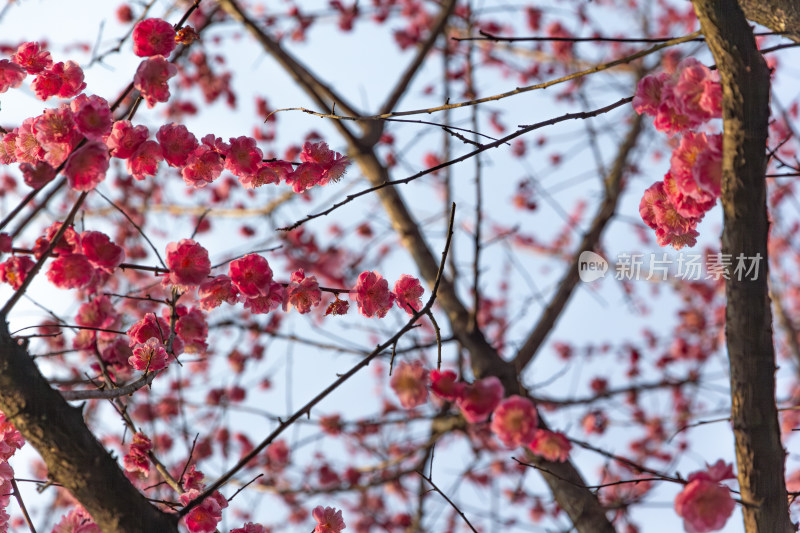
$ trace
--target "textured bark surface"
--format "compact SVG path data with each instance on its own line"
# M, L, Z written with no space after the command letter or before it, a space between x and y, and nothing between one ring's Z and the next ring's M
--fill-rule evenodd
M789 518L784 475L785 453L780 440L775 394L775 357L772 336L770 300L768 294L767 252L768 224L766 206L765 168L767 163L766 146L769 112L769 72L763 58L757 49L749 25L735 0L694 0L694 7L719 70L723 89L723 116L724 120L722 198L724 221L722 252L730 255L734 263L741 253L745 258L762 257L757 279L739 279L731 270L726 286L726 338L731 372L732 418L745 527L748 533L787 533L796 531Z
M747 19L766 27L777 32L787 32L787 37L800 42L800 3L796 0L740 0L739 3Z
M0 315L0 409L38 452L47 466L51 478L68 489L92 516L104 533L177 532L177 517L162 512L149 503L141 493L127 479L115 461L97 440L85 424L80 409L69 405L46 381L24 348L10 336L5 318Z

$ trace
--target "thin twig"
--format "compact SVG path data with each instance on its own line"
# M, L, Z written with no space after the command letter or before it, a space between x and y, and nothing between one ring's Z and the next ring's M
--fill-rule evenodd
M526 126L523 126L515 132L494 142L483 145L478 149L405 178L396 180L391 180L349 195L343 200L334 204L327 209L307 216L291 225L279 228L280 231L291 231L311 220L327 215L342 206L358 198L387 187L402 184L406 184L430 173L465 160L490 149L498 147L515 138L535 130L569 120L591 118L605 113L632 102L633 97L627 97L609 105L590 111L571 113Z
M456 512L464 521L467 525L473 532L478 533L478 532L458 506L445 494L438 487L432 480L431 478L426 476L418 470L417 474L423 479L430 484L434 491L441 495L447 502Z
M12 478L10 482L12 486L14 496L17 501L20 508L23 514L25 520L31 532L32 533L37 533L29 514L21 496L19 489L16 483L16 480Z

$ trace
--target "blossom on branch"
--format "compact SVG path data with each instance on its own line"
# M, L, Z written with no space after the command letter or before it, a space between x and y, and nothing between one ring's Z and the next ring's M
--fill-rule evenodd
M165 348L162 342L156 337L152 337L144 343L138 344L133 347L133 354L129 359L129 364L137 370L152 372L158 371L166 368L168 361L168 356Z
M422 308L421 296L425 293L418 279L404 273L397 281L394 286L393 293L395 297L397 305L408 314L412 315L417 312Z
M176 33L173 27L167 22L161 19L155 18L149 18L141 21L135 25L132 35L134 53L140 57L147 57L159 55L166 56L170 54L176 46L175 37Z
M95 270L85 255L81 254L60 255L51 263L46 274L49 281L59 288L66 289L82 289L91 285L96 279L96 275Z
M83 253L94 267L109 273L111 273L125 260L125 253L124 249L112 242L108 236L102 232L92 231L83 231L80 240Z
M370 318L375 315L382 319L391 308L394 301L394 295L389 291L388 282L381 275L376 272L365 271L360 274L354 289L355 293L354 297L358 305L359 311L365 317Z
M30 86L41 100L46 100L53 96L57 96L66 99L75 97L86 88L83 71L79 65L73 61L67 61L66 63L62 62L57 63L39 73Z
M533 403L527 398L516 395L512 395L501 402L494 411L491 424L491 431L509 448L515 448L531 441L535 437L538 421L538 417Z
M315 276L306 277L302 268L292 273L289 285L286 288L286 296L283 305L284 311L288 311L289 308L294 307L302 314L309 313L313 307L319 305L321 298L321 292Z
M689 533L705 533L719 530L723 528L733 512L735 505L728 488L720 484L722 480L734 478L732 466L720 460L705 471L696 472L690 475L687 484L675 499L675 509L677 514L683 518L685 531Z
M225 168L239 178L251 178L257 174L263 155L262 151L257 146L255 138L244 136L230 139L230 146L225 159Z
M168 102L170 95L168 84L168 80L177 74L177 68L162 56L158 55L141 61L134 77L134 87L141 92L147 104L148 108L152 108L159 102Z
M181 241L169 243L166 249L166 263L170 271L169 275L165 278L165 282L183 289L194 287L206 280L212 269L207 250L192 239L182 239Z
M135 433L129 448L129 452L123 457L123 462L125 469L129 472L138 472L147 477L150 472L150 462L147 454L152 448L152 444L149 438L145 435L141 433Z
M94 95L87 96L84 94L80 94L70 103L70 107L74 115L74 122L77 130L87 138L91 140L102 141L105 137L109 135L112 129L112 116L108 103L104 98Z
M494 410L500 403L504 394L504 389L502 384L497 376L491 376L478 380L471 384L460 384L457 400L457 404L466 420L471 423L477 423L485 421Z
M640 114L653 115L655 128L670 135L696 129L707 121L722 117L721 108L722 96L721 87L709 69L693 58L686 58L680 62L672 75L662 73L646 76L639 82L633 102L634 109Z
M183 125L177 125L173 123L169 123L160 127L156 137L161 147L164 159L170 166L179 168L185 166L192 155L199 145L199 143L195 136Z
M331 507L326 507L318 506L312 510L312 516L318 524L315 528L312 533L341 533L342 529L347 529L342 516L342 511Z
M406 409L411 409L426 402L428 395L428 390L427 386L428 378L428 372L418 360L410 364L403 361L397 365L392 374L390 385L397 396L402 406Z
M255 314L266 314L281 306L285 298L285 290L283 285L274 281L268 283L264 294L244 300L244 308L249 310Z
M109 155L107 147L102 143L95 141L91 141L72 153L66 163L64 171L70 185L73 189L86 192L93 189L104 180L109 166Z
M254 254L250 254L230 262L229 269L229 275L233 284L245 298L253 298L266 295L270 293L273 273L266 259L260 255Z
M4 93L9 89L19 87L26 76L25 69L14 63L8 60L4 59L0 61L0 93Z
M228 506L227 500L216 490L213 494L206 498L183 518L184 523L190 533L213 533L216 529L222 517L222 509ZM199 496L200 491L196 489L192 489L179 496L179 500L183 505L187 505L191 501Z
M143 180L148 176L155 176L157 171L158 164L164 159L161 148L157 142L152 140L147 140L139 145L127 161L127 171L135 179L139 181Z
M326 309L325 316L331 315L336 316L347 314L349 307L349 302L338 298L337 294L334 301L330 303Z
M20 170L22 173L24 183L34 189L38 189L44 186L55 178L56 174L55 170L51 165L44 161L38 161L35 166L28 163L24 163L20 164Z
M457 386L457 376L455 372L450 370L441 371L436 369L430 370L431 391L440 398L447 401L456 401L461 388Z
M200 284L198 288L199 306L202 310L208 311L219 306L224 302L233 305L239 300L239 291L234 286L229 276L221 275L206 280Z
M112 156L121 159L127 159L132 156L139 146L146 141L149 134L148 128L143 125L133 126L129 120L119 120L114 123L110 134L106 142Z
M82 506L78 505L62 518L53 528L52 533L103 533L97 525L96 525L91 516Z
M40 43L36 42L23 42L17 49L16 53L12 55L12 61L24 69L29 74L37 74L54 65L49 51L42 49Z
M530 448L533 453L542 457L551 462L564 462L568 460L571 448L571 444L567 438L561 432L553 432L543 429L538 429L535 434L529 445Z

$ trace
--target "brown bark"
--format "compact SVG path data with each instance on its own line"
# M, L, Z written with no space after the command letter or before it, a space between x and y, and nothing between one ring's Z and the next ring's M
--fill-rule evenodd
M104 533L177 532L177 517L163 512L151 505L139 491L127 479L114 459L98 441L84 423L80 408L71 406L46 381L22 345L10 336L5 318L0 315L0 409L38 452L47 466L51 478L66 488L87 510Z
M775 398L775 356L772 338L772 319L768 292L767 255L768 224L766 206L765 170L767 162L766 147L769 112L769 71L755 44L754 37L736 0L693 0L694 7L720 73L723 91L723 151L722 202L724 213L722 252L731 256L734 266L741 253L744 258L761 257L761 262L757 277L739 276L731 269L726 284L726 339L730 364L733 426L745 526L748 533L788 533L796 531L789 518L784 475L785 452L781 444Z
M740 0L739 4L746 18L770 29L777 32L787 32L786 36L795 41L800 41L800 3L795 0Z

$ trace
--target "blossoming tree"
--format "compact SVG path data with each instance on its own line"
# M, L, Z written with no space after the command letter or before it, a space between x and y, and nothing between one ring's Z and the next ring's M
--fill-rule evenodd
M800 347L796 232L797 94L780 90L793 71L782 67L800 36L800 9L789 0L661 2L529 2L492 5L469 0L285 3L199 0L94 5L103 23L94 43L60 41L58 36L2 34L0 52L0 113L0 296L0 531L255 533L274 531L394 531L573 530L581 532L707 531L791 532L798 478L792 432L798 425ZM37 32L35 25L14 24L27 7L10 3L0 12L0 25ZM351 80L377 91L354 105ZM270 59L267 68L245 62L261 55ZM669 498L669 512L648 505Z

